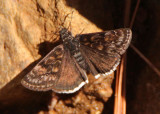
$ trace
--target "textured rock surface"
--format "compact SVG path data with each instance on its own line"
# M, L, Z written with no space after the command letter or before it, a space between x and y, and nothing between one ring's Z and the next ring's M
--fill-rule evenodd
M52 49L59 39L57 34L60 27L69 27L73 34L96 32L101 31L92 23L84 17L80 15L78 11L68 5L73 5L78 8L78 2L69 1L67 5L63 0L47 0L19 0L1 0L0 3L0 53L0 111L8 113L11 111L19 113L24 113L43 112L48 110L61 113L68 111L80 113L95 112L101 113L103 109L103 102L108 100L112 93L111 84L113 79L113 75L106 77L108 78L103 79L95 80L91 75L90 84L86 85L83 90L72 95L58 95L51 92L36 92L28 90L21 85L20 82L23 76L27 74L39 60L40 57L43 56Z

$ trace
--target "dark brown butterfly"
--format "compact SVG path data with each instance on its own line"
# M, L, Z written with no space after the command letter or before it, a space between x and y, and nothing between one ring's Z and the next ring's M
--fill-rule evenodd
M54 92L61 93L73 93L79 90L84 84L88 83L87 73L89 72L94 75L97 79L100 75L105 76L110 74L114 71L115 71L120 62L121 55L125 52L129 45L131 40L132 33L130 29L126 28L119 29L102 32L86 34L81 34L74 37L72 35L66 28L63 28L60 32L60 38L62 39L63 43L63 44L57 46L32 69L22 80L22 85L29 89L36 91L42 91L53 90Z

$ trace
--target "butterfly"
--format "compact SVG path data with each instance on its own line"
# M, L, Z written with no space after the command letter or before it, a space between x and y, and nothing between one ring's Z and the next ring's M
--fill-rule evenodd
M23 78L21 82L23 86L31 90L38 91L45 91L52 90L57 93L73 93L77 91L88 82L88 80L87 73L91 73L96 79L100 76L106 76L110 74L115 71L117 66L119 65L122 53L123 55L131 42L132 34L131 30L128 28L124 28L102 32L93 33L85 34L80 34L73 37L71 32L66 29L67 28L62 28L60 32L59 31L60 36L60 40L61 39L63 43L57 46L44 57L27 75Z

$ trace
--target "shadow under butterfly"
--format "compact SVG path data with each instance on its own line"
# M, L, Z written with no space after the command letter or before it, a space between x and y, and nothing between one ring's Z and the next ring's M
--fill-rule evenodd
M114 71L115 71L120 62L121 56L126 50L131 42L132 34L131 30L128 28L124 28L113 30L102 32L93 33L76 35L77 36L73 37L70 31L69 31L65 28L63 28L60 32L60 38L62 39L63 43L63 44L57 46L40 61L21 81L22 85L29 89L36 91L43 91L52 90L57 93L73 93L77 91L84 85L89 82L88 81L87 74L89 71L96 79L100 76L105 76L110 74Z

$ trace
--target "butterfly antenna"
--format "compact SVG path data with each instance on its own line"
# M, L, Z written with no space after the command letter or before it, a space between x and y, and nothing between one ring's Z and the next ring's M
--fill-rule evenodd
M66 20L69 15L70 14L68 14L64 16L64 20L62 20L64 21L60 20L62 24L61 28L59 29L65 28L64 25L64 24ZM67 29L68 29L68 28L67 27Z
M72 29L71 25L73 14L74 11L72 11L71 16L71 20L67 29L69 30L69 28L71 32L72 30L70 29Z
M58 27L59 31L63 28L64 28L64 24L65 18L63 22L60 18L60 23L62 24Z

